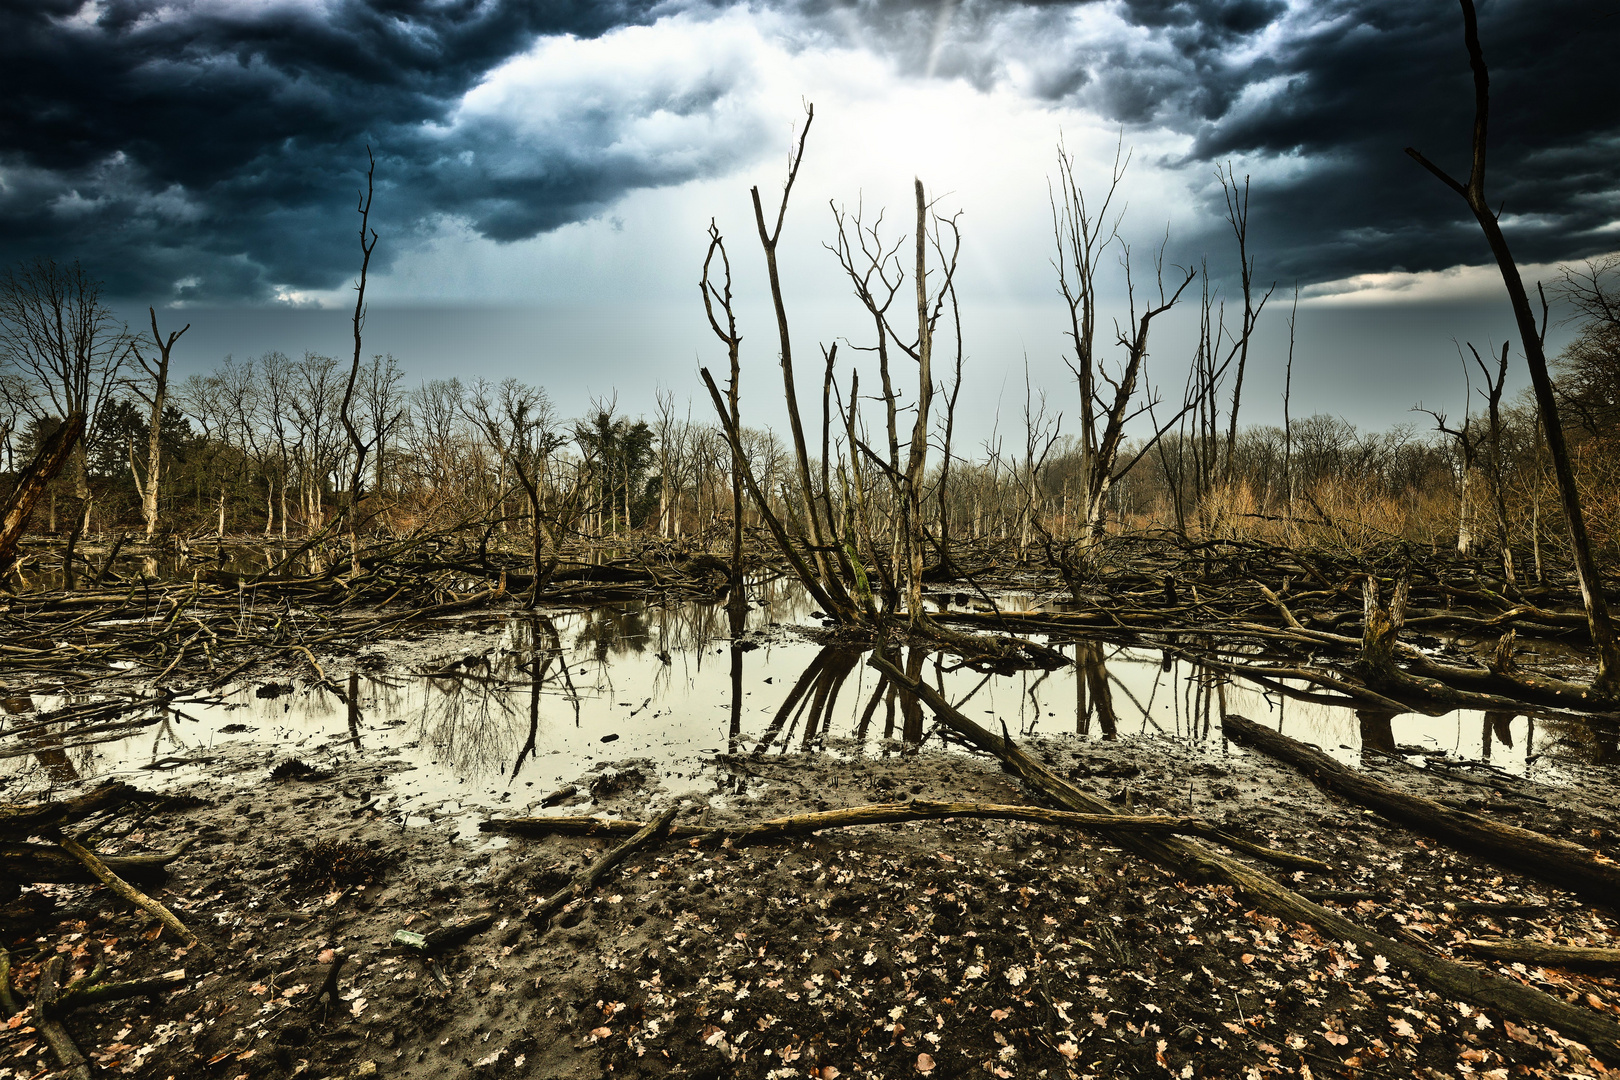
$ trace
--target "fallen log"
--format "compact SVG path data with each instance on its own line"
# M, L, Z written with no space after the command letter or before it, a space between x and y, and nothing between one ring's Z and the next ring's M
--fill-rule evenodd
M397 931L394 938L396 943L426 955L431 955L459 944L481 933L494 924L496 916L492 911L450 922L425 934L418 934L407 931Z
M1231 886L1272 917L1311 925L1324 938L1347 941L1370 954L1384 956L1392 965L1449 997L1497 1010L1518 1022L1532 1022L1555 1029L1564 1037L1577 1039L1608 1060L1620 1060L1620 1025L1609 1017L1522 984L1371 931L1343 915L1311 901L1264 874L1192 840L1121 832L1112 834L1117 844L1188 878ZM1066 782L1007 738L995 735L961 713L928 684L910 679L879 652L868 663L927 705L940 722L972 744L998 757L1010 770L1057 803L1078 812L1110 814L1113 807Z
M176 969L156 976L134 980L108 981L98 977L83 978L74 982L61 992L51 1009L53 1015L60 1016L70 1011L111 1001L140 996L151 996L186 985L187 979L185 969Z
M78 821L96 812L117 807L137 796L137 790L122 782L110 781L87 793L69 800L36 804L0 804L0 835L25 836Z
M1077 813L1029 806L915 800L903 803L875 804L785 816L749 825L735 826L671 826L667 835L674 839L723 840L736 844L768 843L803 836L826 829L954 818L1017 820L1059 827L1095 831L1129 830L1140 833L1198 835L1287 867L1325 872L1331 867L1319 860L1255 844L1224 832L1202 818L1164 815L1126 817L1112 814ZM645 823L588 817L526 817L482 821L480 830L534 837L550 835L629 835L645 827Z
M1470 952L1506 962L1590 972L1613 973L1620 970L1620 949L1561 945L1524 940L1490 939L1471 939L1463 943Z
M80 861L55 845L0 842L0 877L18 883L96 884L99 879ZM161 882L166 872L166 867L183 853L190 845L190 840L166 852L127 856L99 856L107 868L125 880L147 883Z
M645 825L626 841L605 854L571 881L527 913L527 917L543 932L551 920L564 906L588 893L610 872L629 856L665 833L680 807L676 804L668 808L653 821Z
M1476 854L1496 864L1526 873L1550 884L1582 894L1593 902L1613 909L1620 894L1620 865L1581 845L1463 811L1451 809L1434 800L1399 790L1363 772L1347 767L1322 752L1234 713L1223 717L1224 733L1233 741L1297 768L1318 786L1422 834Z

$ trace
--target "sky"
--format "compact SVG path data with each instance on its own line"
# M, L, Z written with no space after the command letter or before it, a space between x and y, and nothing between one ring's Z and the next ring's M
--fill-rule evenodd
M818 346L841 340L848 363L871 329L830 253L834 205L883 210L893 239L909 231L913 176L943 211L960 213L965 428L976 441L1007 433L1024 401L1025 374L1054 410L1075 415L1054 271L1049 190L1060 139L1089 195L1100 199L1119 148L1129 157L1118 205L1142 297L1161 244L1167 265L1207 265L1231 312L1238 261L1215 168L1251 179L1249 247L1260 287L1277 286L1257 335L1244 419L1278 422L1296 285L1292 414L1336 413L1366 428L1416 421L1416 402L1460 413L1465 396L1459 344L1500 345L1513 331L1500 280L1462 203L1401 152L1410 145L1457 173L1465 170L1473 98L1458 5L1442 0L996 0L670 0L0 0L0 261L80 259L136 326L153 305L165 332L192 323L175 354L181 374L272 350L346 355L359 253L357 198L370 148L377 162L365 351L395 354L412 379L514 376L544 386L567 415L612 395L630 413L649 412L660 386L707 418L696 368L725 364L696 294L711 219L728 240L742 318L745 420L780 424L776 336L748 194L754 185L774 208L807 102L816 110L781 239L782 278L804 384L819 383ZM1620 249L1620 100L1609 79L1620 14L1590 0L1485 0L1480 30L1493 81L1489 194L1528 280L1556 281L1559 265ZM1149 375L1166 399L1180 398L1197 317L1186 304L1154 331ZM1127 310L1117 247L1106 261L1104 339Z

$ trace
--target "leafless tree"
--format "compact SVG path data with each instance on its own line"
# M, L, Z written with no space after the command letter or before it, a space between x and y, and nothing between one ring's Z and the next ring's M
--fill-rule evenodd
M1239 257L1240 282L1243 296L1242 322L1237 338L1237 364L1234 375L1225 454L1224 480L1231 484L1233 477L1233 453L1236 445L1242 392L1252 336L1260 315L1275 288L1275 282L1255 304L1253 296L1253 275L1255 264L1247 245L1248 235L1250 179L1246 174L1240 193L1232 167L1229 163L1223 171L1217 168L1217 176L1221 183L1229 223L1234 231Z
M552 521L547 504L548 467L552 456L567 440L545 391L509 378L496 386L480 380L471 387L464 406L468 418L478 428L525 492L533 528L531 554L533 576L528 594L529 607L534 604L554 568L562 531L570 520ZM583 486L575 482L566 499L571 511Z
M742 603L742 563L744 463L740 444L735 436L741 429L739 406L740 360L741 336L738 331L734 312L731 269L723 238L712 218L709 228L709 244L704 263L700 289L711 328L727 349L729 372L725 401L732 438L727 440L731 453L732 536L729 578L730 598L734 604ZM721 280L716 282L714 260L719 255Z
M1465 201L1482 231L1501 272L1510 299L1540 413L1569 533L1575 570L1599 664L1592 688L1606 697L1620 696L1620 638L1616 635L1603 591L1601 574L1593 558L1579 491L1560 419L1560 413L1544 354L1545 300L1542 324L1538 327L1522 278L1485 192L1485 177L1489 108L1489 75L1479 38L1477 17L1473 0L1460 0L1464 25L1464 41L1473 75L1475 102L1470 168L1466 181L1459 181L1410 146L1406 153Z
M156 353L151 360L143 353L139 341L131 342L131 352L146 375L146 380L131 380L130 385L149 406L150 412L147 458L144 479L132 453L130 463L141 497L147 539L151 540L156 530L162 459L162 421L168 393L169 372L172 350L178 340L190 327L189 321L180 331L172 331L165 337L159 330L154 308L149 307L152 337Z
M367 311L365 300L369 264L378 240L378 234L368 226L374 188L375 159L368 145L368 166L365 190L361 193L357 209L360 219L359 233L362 258L360 273L355 287L356 303L352 319L353 353L351 366L339 410L339 418L348 437L351 461L348 501L346 508L351 556L351 570L359 574L358 536L360 503L362 499L365 463L368 451L374 446L374 439L363 438L351 410L362 361L362 334Z
M1058 192L1049 194L1057 254L1053 262L1068 309L1070 342L1074 355L1064 359L1077 380L1079 395L1080 483L1084 504L1087 541L1094 542L1104 534L1108 494L1113 484L1188 410L1186 406L1155 432L1121 468L1118 462L1127 424L1153 406L1137 402L1152 321L1177 303L1197 272L1187 268L1183 281L1167 290L1163 272L1163 247L1155 258L1159 299L1139 312L1130 269L1130 249L1120 241L1118 229L1123 212L1111 213L1129 159L1121 145L1116 151L1108 186L1100 204L1092 209L1075 173L1075 157L1059 144ZM1116 243L1121 246L1130 300L1130 319L1123 330L1116 326L1116 342L1126 350L1116 374L1107 370L1096 350L1096 325L1099 314L1098 273L1101 256Z
M49 259L42 258L10 268L0 275L0 361L25 381L30 392L18 401L36 419L84 414L87 430L92 428L128 354L129 334L102 299L102 284L92 279L78 262L64 267ZM83 508L83 529L89 531L91 500L86 453L82 441L73 448L70 463L75 490Z

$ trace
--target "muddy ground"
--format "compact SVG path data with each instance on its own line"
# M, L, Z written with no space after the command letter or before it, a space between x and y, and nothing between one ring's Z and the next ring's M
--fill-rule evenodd
M188 981L177 992L83 1009L65 1021L96 1072L137 1077L798 1077L1601 1076L1604 1065L1552 1032L1433 995L1386 961L1256 913L1228 890L1187 883L1095 837L1000 821L945 821L824 832L807 841L731 850L668 841L637 856L545 931L523 913L609 846L611 840L457 838L451 822L405 827L374 797L381 781L375 764L316 778L205 781L166 805L125 814L101 833L102 853L153 851L194 839L156 894L213 949L206 960L96 886L29 886L0 912L20 994L30 995L43 959L62 951L80 974L102 957L119 979L184 968ZM1569 943L1616 944L1617 921L1561 892L1419 839L1313 788L1296 774L1250 754L1146 737L1111 743L1050 740L1034 744L1063 775L1138 812L1195 810L1252 838L1332 862L1331 875L1271 870L1308 894L1331 893L1362 922L1463 957L1461 940L1497 934ZM1021 803L1030 797L990 759L927 752L907 757L776 756L715 762L713 796L689 799L681 820L733 821L911 797ZM1393 762L1376 769L1388 781L1616 852L1613 772L1570 765L1567 788L1532 785L1481 770L1424 770ZM581 776L573 812L648 818L673 797L632 761ZM1612 980L1492 963L1490 969L1608 1012L1620 1011L1620 987ZM56 1065L26 1010L0 1032L0 1080L44 1075ZM488 911L492 927L429 962L393 939ZM315 997L339 958L336 999ZM311 852L323 839L358 846Z

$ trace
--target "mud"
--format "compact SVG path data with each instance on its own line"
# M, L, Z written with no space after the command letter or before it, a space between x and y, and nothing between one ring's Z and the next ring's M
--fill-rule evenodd
M80 1009L65 1024L99 1074L139 1077L785 1077L1434 1076L1601 1075L1603 1064L1552 1032L1432 995L1391 964L1256 913L1227 890L1185 882L1094 837L1005 822L949 821L831 831L791 844L726 850L669 841L643 852L545 929L523 913L602 852L609 842L578 838L510 841L392 812L378 797L387 763L339 760L327 773L277 780L257 757L183 788L169 804L122 816L97 838L102 853L137 853L195 840L155 893L213 949L211 961L180 945L98 887L27 886L0 913L20 995L29 996L43 960L60 951L81 975L101 959L119 980L185 968L188 982L174 993ZM1552 889L1431 844L1318 791L1289 771L1225 745L1148 737L1081 743L1071 737L1035 740L1035 748L1074 783L1136 811L1198 812L1253 839L1330 861L1332 874L1289 874L1292 887L1350 909L1362 922L1465 958L1459 942L1489 934L1614 946L1616 919ZM991 760L943 753L873 755L853 746L845 759L823 754L721 759L706 771L707 789L673 791L643 762L621 759L580 774L559 813L648 818L679 798L683 820L737 821L910 797L1019 803L1030 797ZM1617 852L1612 770L1569 764L1558 787L1475 768L1418 768L1399 758L1375 766L1389 782ZM1490 963L1492 970L1610 1013L1620 1011L1614 980ZM0 1080L39 1076L56 1064L25 1010L0 1037ZM394 939L490 912L488 930L428 961ZM357 876L311 873L311 844L340 844ZM339 959L335 996L315 998Z

